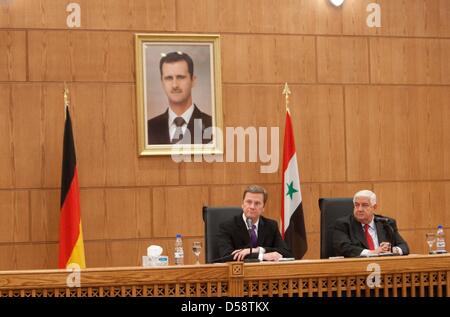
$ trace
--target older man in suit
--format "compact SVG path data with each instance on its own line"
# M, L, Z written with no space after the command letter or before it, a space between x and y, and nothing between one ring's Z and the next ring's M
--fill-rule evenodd
M195 85L196 81L193 62L191 58L188 54L180 52L172 52L163 56L160 61L161 82L168 99L169 106L165 112L149 120L147 124L148 132L148 144L173 144L177 143L192 144L203 144L210 143L212 139L211 133L205 133L205 129L212 127L212 117L199 109L192 99L192 89Z
M353 199L354 205L353 214L337 219L335 225L333 235L333 247L336 255L348 257L367 256L390 252L399 255L405 255L409 254L409 247L398 231L395 220L391 218L378 216L374 213L377 208L376 197L375 193L369 190L361 190L355 194Z
M246 258L257 258L260 260L273 261L277 261L283 257L292 257L290 250L282 239L278 227L277 222L262 216L267 198L267 193L265 189L256 185L248 186L244 192L242 205L243 213L220 225L218 244L220 256L225 260L229 255L229 259L240 261Z

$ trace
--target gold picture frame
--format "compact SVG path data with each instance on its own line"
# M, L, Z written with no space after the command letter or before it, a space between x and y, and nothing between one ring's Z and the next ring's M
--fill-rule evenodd
M220 36L211 34L135 34L136 74L136 92L138 139L138 155L142 156L153 155L194 154L223 154L222 125L223 117L222 106L220 42ZM176 130L174 116L179 116L183 107L189 103L187 96L191 96L192 103L183 115L187 114L188 122L183 121L182 144L175 143L174 130ZM178 66L185 75L171 72L173 68ZM182 58L191 58L192 70L186 60L178 60L178 55ZM183 79L187 83L176 83L179 78ZM186 137L193 131L191 138ZM195 130L193 125L195 120Z

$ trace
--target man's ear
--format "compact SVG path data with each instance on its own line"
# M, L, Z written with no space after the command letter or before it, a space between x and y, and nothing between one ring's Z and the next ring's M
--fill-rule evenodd
M195 87L196 83L196 80L197 78L194 74L192 77L192 87Z
M374 210L376 210L378 205L376 204L374 204L373 207Z

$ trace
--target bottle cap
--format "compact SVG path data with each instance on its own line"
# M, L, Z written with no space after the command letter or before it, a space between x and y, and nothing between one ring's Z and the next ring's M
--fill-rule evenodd
M441 228L442 230L443 226L442 225L438 225L438 229Z
M176 234L176 238L181 238L182 237L181 234Z

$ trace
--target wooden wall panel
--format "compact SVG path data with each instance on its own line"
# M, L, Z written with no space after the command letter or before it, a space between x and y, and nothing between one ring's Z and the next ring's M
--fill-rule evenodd
M450 84L450 64L447 59L450 54L450 40L446 39L408 39L386 38L370 38L371 73L371 80L373 83L398 84Z
M182 187L155 187L153 190L153 233L154 237L169 237L173 238L178 233L186 236L201 235L203 226L201 219L202 215L202 207L209 204L208 199L209 194L207 187L193 186L186 186Z
M15 176L14 185L18 188L40 187L42 183L43 163L42 165L43 151L42 144L43 140L42 127L42 92L41 87L27 84L12 85L11 100L10 104L12 115L12 126L11 137L13 141L13 172Z
M151 229L152 223L151 217L152 213L151 191L149 188L99 189L82 189L80 192L80 199L81 211L84 235L85 240L126 239L134 238L151 237L152 233ZM41 214L33 215L33 222L42 221L40 215ZM54 213L53 206L46 206L46 213ZM56 225L59 229L59 217L56 217Z
M57 242L59 239L60 203L60 190L30 190L31 220L31 242Z
M105 191L106 217L106 222L105 227L107 228L106 235L106 239L124 239L136 237L138 226L137 222L138 216L137 199L137 195L134 189L109 189Z
M117 100L111 100L107 97L109 90L107 85L94 83L92 84L74 84L68 85L71 97L71 114L75 144L76 144L79 181L81 187L92 186L106 186L106 163L108 159L106 149L106 141L107 137L105 128L107 115L106 113L116 107ZM121 92L126 92L126 89L121 89Z
M375 2L371 0L347 0L342 7L343 11L343 26L344 34L353 35L363 35L367 34L376 35L403 36L416 36L420 37L424 36L433 37L448 37L450 33L450 3L445 0L411 0L407 1L399 0L379 0ZM381 28L371 28L367 27L366 20L369 14L366 10L368 3L378 3L381 7Z
M106 267L115 266L111 260L111 256L110 251L107 247L107 242L104 240L100 241L84 241L85 248L85 252L86 266L90 268L95 267Z
M449 166L450 132L446 123L450 118L450 111L449 107L450 93L446 87L394 87L379 86L375 87L346 87L346 116L348 175L349 180L402 180L433 179L448 179L450 170Z
M30 31L28 35L28 48L34 53L28 55L29 72L31 81L105 81L134 82L134 41L132 33L118 32L60 31Z
M85 241L94 240L107 239L108 231L107 223L108 219L106 215L106 190L102 188L94 188L90 189L80 189L80 206L83 229L83 234Z
M11 188L15 182L14 163L14 158L13 153L14 149L13 144L13 136L12 132L14 124L13 121L13 114L11 105L12 101L12 94L11 85L7 84L0 84L0 135L2 136L0 139L0 188Z
M71 90L73 123L81 188L81 208L88 267L142 265L141 258L150 244L161 244L173 264L174 235L179 232L185 235L186 264L195 261L189 246L193 240L203 240L204 231L201 210L203 205L240 204L243 189L249 184L261 184L270 192L265 214L279 222L281 167L274 173L260 173L261 162L229 163L175 163L169 156L139 157L137 151L134 45L133 33L141 32L219 33L221 38L224 125L230 127L279 127L278 146L281 161L285 111L281 85L287 81L291 88L291 114L293 119L309 248L306 258L319 258L320 215L317 201L319 197L351 196L361 188L375 189L380 201L380 211L396 218L413 252L425 252L424 234L441 222L449 229L448 208L450 168L450 131L446 124L450 117L450 63L450 2L446 0L379 0L382 10L382 28L369 29L366 25L366 7L370 0L347 0L341 8L332 7L328 1L306 0L169 0L80 0L82 29L67 29L66 0L15 0L2 3L0 10L0 161L0 258L0 269L53 268L57 266L62 140L64 118L62 92L65 80Z
M2 190L0 193L0 243L7 242L11 243L29 241L30 237L30 229L29 225L30 221L30 213L29 206L30 204L28 191L10 191Z
M317 37L317 53L318 81L321 83L369 83L369 77L368 43L365 38L339 37Z
M151 29L161 31L167 31L174 30L175 24L175 0L130 0L126 1L118 0L108 0L107 2L100 0L78 0L81 10L81 29ZM30 28L63 29L67 28L66 20L69 13L65 11L68 2L64 0L16 0L12 1L3 1L0 13L0 28Z
M345 178L345 165L344 120L342 88L335 86L299 86L293 85L291 99L291 113L293 124L301 182L320 181L343 181Z
M342 13L324 1L308 0L251 0L247 1L233 0L228 1L212 0L199 0L189 1L177 0L177 12L184 12L177 16L177 30L191 32L202 32L207 29L213 32L233 32L256 33L308 34L312 33L321 34L340 34L342 30Z
M396 218L399 228L412 229L431 229L432 232L437 229L438 224L442 224L446 228L450 227L450 216L448 212L450 205L450 182L429 182L411 183L397 182L395 183L376 183L374 187L380 206L380 213Z
M26 33L23 31L0 31L0 81L22 81L26 80Z
M62 157L62 151L64 124L65 112L63 97L64 86L61 84L44 84L38 86L42 87L42 109L41 122L37 121L32 122L35 125L40 125L42 130L43 140L42 147L43 151L42 158L42 186L45 188L52 188L59 187L61 183ZM70 114L73 116L73 107ZM39 84L33 84L34 87ZM75 138L76 141L76 133Z
M314 37L273 35L224 35L222 38L222 62L223 76L222 80L227 83L233 82L238 83L273 83L288 82L292 83L309 82L315 82L316 78L314 54L315 50Z
M426 233L430 232L435 233L438 228L434 228L430 229L406 229L400 230L400 233L407 243L410 249L410 254L428 254L428 245L426 241ZM447 231L448 233L448 228ZM435 244L434 247L435 249Z
M106 91L106 108L107 110L105 120L105 143L106 177L107 185L113 186L134 185L136 184L135 168L137 155L136 118L134 103L134 86L130 85L109 85Z
M0 266L2 270L14 270L37 269L42 269L57 268L58 262L58 244L54 243L34 243L32 244L0 245Z

